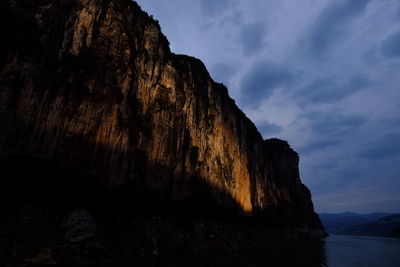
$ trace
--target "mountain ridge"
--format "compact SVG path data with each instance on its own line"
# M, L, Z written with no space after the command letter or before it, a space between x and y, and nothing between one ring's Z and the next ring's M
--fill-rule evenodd
M356 235L371 236L394 237L398 237L398 231L400 228L400 214L393 214L384 216L376 220L372 220L366 223L360 224L341 230L336 234L343 235Z
M349 211L341 213L320 213L319 215L322 223L327 231L331 233L335 234L346 229L347 228L355 226L364 223L372 222L386 216L390 215L390 213L376 212L369 213L365 214L362 214L354 212L347 212Z

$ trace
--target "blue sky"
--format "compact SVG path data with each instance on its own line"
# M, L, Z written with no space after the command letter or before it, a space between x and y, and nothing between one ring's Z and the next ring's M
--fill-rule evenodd
M227 85L231 96L239 106L255 123L265 138L276 137L287 140L300 155L300 168L302 180L312 191L314 204L318 212L340 212L349 210L363 213L375 211L400 212L400 1L396 0L183 0L137 0L142 8L159 20L162 30L169 40L173 52L197 57L204 62L214 80Z

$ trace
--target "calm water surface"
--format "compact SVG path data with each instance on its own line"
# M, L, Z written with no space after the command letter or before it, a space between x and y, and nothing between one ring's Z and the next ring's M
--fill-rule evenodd
M203 254L171 259L166 261L163 260L152 266L191 266L195 267L200 266L241 266L256 267L260 266L273 267L334 267L400 267L400 239L371 237L351 236L338 236L332 235L323 241L316 244L290 244L283 249L272 249L259 254Z
M326 239L325 246L327 266L330 267L400 267L400 239L353 236L336 236L332 235Z

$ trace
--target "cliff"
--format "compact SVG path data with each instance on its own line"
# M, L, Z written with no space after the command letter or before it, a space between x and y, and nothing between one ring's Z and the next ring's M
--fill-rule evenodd
M56 190L51 185L57 184L58 191L51 196L56 198L73 197L78 194L96 195L97 186L124 196L125 205L132 210L151 209L163 211L174 208L188 212L208 214L229 210L235 213L262 218L267 221L297 229L304 233L322 235L324 231L313 209L310 193L300 180L298 168L299 157L284 140L264 140L254 125L235 104L224 86L213 81L202 62L195 58L171 53L168 42L157 23L134 2L127 0L64 0L56 1L34 0L8 0L1 2L0 27L3 42L0 57L0 156L7 173L1 181L25 196L44 188L41 192L48 197L49 191Z

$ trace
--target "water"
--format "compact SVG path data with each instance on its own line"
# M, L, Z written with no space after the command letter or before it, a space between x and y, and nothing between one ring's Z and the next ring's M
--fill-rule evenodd
M331 236L326 239L325 244L327 267L400 267L400 239L372 237L349 236Z
M289 244L283 248L271 248L271 250L255 254L201 254L175 258L158 262L152 266L192 266L196 267L205 266L241 266L256 267L260 266L273 267L351 267L400 267L400 239L371 237L351 236L336 236L332 235L322 242L312 243L306 242L299 244Z

